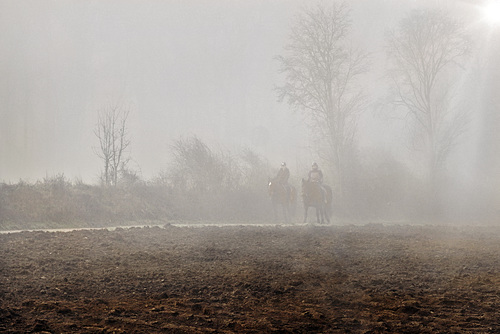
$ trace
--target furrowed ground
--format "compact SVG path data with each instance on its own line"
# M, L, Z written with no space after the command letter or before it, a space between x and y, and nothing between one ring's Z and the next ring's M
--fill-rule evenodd
M500 304L500 228L365 225L361 226L273 226L190 227L161 227L63 232L27 232L0 234L0 333L44 332L49 333L322 333L491 333L500 331L500 321L497 314Z

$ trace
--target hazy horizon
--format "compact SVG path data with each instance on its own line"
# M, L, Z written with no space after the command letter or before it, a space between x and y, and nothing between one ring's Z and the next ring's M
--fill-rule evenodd
M61 173L71 179L81 179L86 182L96 182L101 170L101 164L93 149L97 142L94 132L98 111L117 104L130 110L128 126L131 140L131 168L140 171L144 178L151 178L168 167L171 142L181 137L196 136L209 144L237 153L240 148L250 148L278 167L279 161L288 161L293 172L300 173L315 156L302 113L293 113L286 104L278 102L274 87L282 83L275 57L283 52L290 29L291 21L303 6L303 1L199 1L0 1L0 148L0 181L15 182L21 179L32 181ZM370 91L383 94L384 52L384 34L387 29L394 27L407 11L423 3L432 4L440 1L346 1L352 7L353 41L373 56L373 64L367 85ZM404 130L399 121L390 121L373 114L370 109L360 121L359 147L385 150L407 158L401 137ZM469 14L472 18L478 15L472 1L447 1L448 5L473 9Z

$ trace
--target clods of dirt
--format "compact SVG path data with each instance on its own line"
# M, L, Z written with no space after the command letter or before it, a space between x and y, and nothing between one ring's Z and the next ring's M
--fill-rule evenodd
M141 228L63 232L23 232L0 235L0 331L6 333L442 333L492 333L500 331L500 321L497 315L500 297L500 229L417 226L368 226L326 226L258 227L244 226L191 228L187 227Z

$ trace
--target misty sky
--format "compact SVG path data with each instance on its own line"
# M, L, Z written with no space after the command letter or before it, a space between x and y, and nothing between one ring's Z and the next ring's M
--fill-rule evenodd
M87 182L95 182L102 166L92 148L98 144L94 132L98 111L117 104L130 110L129 125L131 140L131 168L140 170L145 179L168 167L169 147L174 139L195 135L211 145L236 152L243 147L250 147L276 165L284 159L294 168L315 158L309 149L308 130L303 121L303 115L291 112L286 104L278 102L274 87L282 83L275 56L283 53L292 18L301 8L303 1L226 0L108 1L46 1L0 0L0 181L17 182L20 178L31 181L61 173L71 179L80 178ZM393 27L408 10L429 1L403 0L348 0L353 10L353 39L371 53L377 65L370 75L372 79L379 80L383 74L383 36L386 29ZM392 145L398 151L398 136L389 123L367 115L363 120L360 140L362 145ZM468 2L456 1L457 6Z

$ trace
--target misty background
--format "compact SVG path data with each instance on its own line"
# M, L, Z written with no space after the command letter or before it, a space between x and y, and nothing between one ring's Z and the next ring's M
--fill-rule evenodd
M43 176L63 172L70 178L77 177L92 183L99 173L100 163L92 150L97 141L92 131L97 121L97 111L111 104L119 104L131 110L128 124L133 138L132 156L145 177L150 177L166 166L170 142L182 135L195 135L207 141L229 147L244 145L256 146L277 162L295 159L294 149L302 145L300 120L277 103L273 89L279 78L273 57L279 53L286 38L289 18L298 7L298 2L166 1L108 1L72 2L2 1L1 20L1 133L1 180L16 181L20 178L34 180Z
M102 164L95 152L98 141L94 132L100 111L117 105L130 111L127 124L131 141L129 166L144 180L152 179L170 168L172 161L171 146L178 139L195 136L211 147L234 152L249 149L268 160L273 173L282 161L287 161L294 180L305 177L312 161L318 160L306 114L293 111L287 104L278 102L275 87L284 83L276 58L287 44L293 19L304 7L304 1L196 1L0 1L0 182L13 183L23 180L31 182L63 173L67 179L98 185ZM463 18L475 40L475 50L462 75L461 95L473 112L466 134L459 141L445 168L452 181L446 190L455 209L466 203L488 199L488 212L495 214L500 176L498 101L498 56L500 28L483 22L482 1L353 0L346 2L351 9L352 42L370 55L370 67L362 86L371 99L359 120L357 143L361 159L368 167L385 159L396 161L416 175L420 174L418 156L409 149L407 121L384 102L388 93L387 78L386 33L413 9L439 6ZM481 203L474 204L473 212L482 211Z

